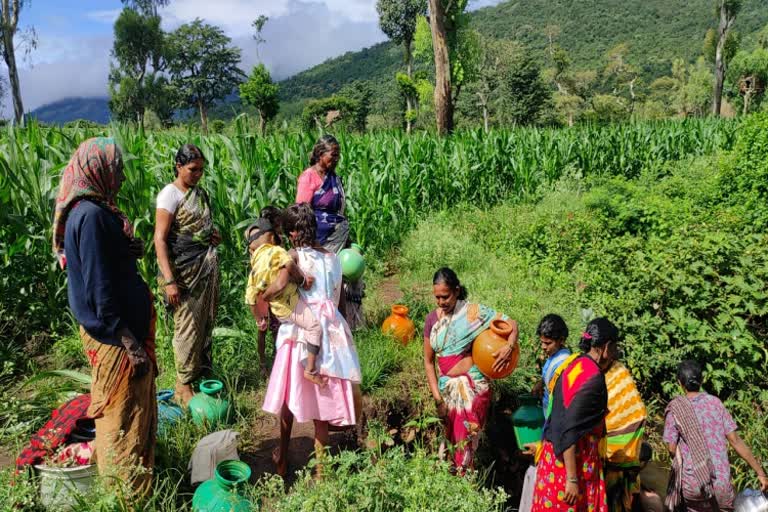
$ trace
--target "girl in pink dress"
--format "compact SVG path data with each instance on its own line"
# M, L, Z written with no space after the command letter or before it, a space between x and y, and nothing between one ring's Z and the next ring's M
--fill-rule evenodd
M328 444L329 426L344 427L355 425L360 405L360 392L361 372L357 353L349 327L337 308L342 295L342 278L340 264L336 255L316 245L316 222L314 212L307 204L291 206L285 210L282 226L294 245L299 266L304 273L315 277L312 289L299 291L321 324L323 333L316 364L323 381L319 386L303 377L304 363L312 346L306 343L304 331L289 323L281 324L276 343L276 354L263 406L264 411L280 416L281 432L280 444L273 457L277 467L277 474L284 476L287 471L287 452L294 418L300 422L314 421L315 430L315 450L319 458Z

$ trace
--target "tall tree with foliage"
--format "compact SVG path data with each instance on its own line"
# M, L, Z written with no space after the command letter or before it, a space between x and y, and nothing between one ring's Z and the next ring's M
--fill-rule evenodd
M407 81L398 76L398 84L410 82L405 89L401 86L401 90L415 90L415 86L413 83L412 46L416 29L416 23L418 16L426 14L427 0L377 0L376 6L379 17L379 26L394 44L403 44ZM406 104L406 131L410 133L412 125L412 113L415 94L405 94Z
M279 86L273 83L270 73L262 62L253 68L248 80L239 86L241 100L246 104L253 106L259 112L260 130L261 135L265 136L267 122L274 118L277 114L279 110L279 97L278 99Z
M518 125L529 125L538 123L541 114L551 99L551 89L541 76L541 71L537 62L529 52L520 52L508 65L502 77L502 117L508 122Z
M504 93L504 77L510 71L509 67L523 51L522 46L516 42L505 40L498 40L477 34L478 44L477 72L473 80L468 85L467 90L475 107L481 111L484 130L489 132L491 120L502 101ZM460 104L466 105L467 101Z
M0 45L2 49L3 58L8 69L9 79L13 101L15 122L20 124L23 123L24 111L21 93L20 83L16 59L16 48L14 44L14 38L18 31L18 25L20 13L25 4L24 0L0 0ZM33 48L35 44L34 39L34 32L32 32L30 41Z
M715 61L715 79L713 100L712 107L712 113L718 117L721 113L721 109L723 90L727 64L725 56L725 50L729 34L735 21L736 17L742 6L742 0L716 0L717 11L719 18L717 33L717 43Z
M367 119L370 113L373 96L373 89L368 81L360 80L356 80L341 88L335 96L345 98L351 101L356 106L353 110L350 125L355 129L362 132L366 130L367 123Z
M117 118L123 121L133 121L143 127L145 111L156 103L163 103L163 99L158 97L166 92L166 79L157 74L163 69L165 53L165 35L160 26L161 20L159 16L151 14L144 14L132 8L124 8L114 25L114 42L112 55L116 62L112 64L109 80L110 100L110 109Z
M203 134L208 134L208 110L215 101L223 99L233 91L246 76L238 66L241 59L241 50L231 44L231 39L225 35L221 28L204 23L198 18L192 22L181 26L168 36L169 60L168 68L174 85L178 90L182 103L189 107L195 107L199 110Z

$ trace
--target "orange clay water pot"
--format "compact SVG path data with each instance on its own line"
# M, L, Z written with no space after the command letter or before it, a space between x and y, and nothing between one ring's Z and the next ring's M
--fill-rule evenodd
M509 343L508 338L512 331L512 326L506 320L496 319L491 322L490 328L484 331L474 340L472 350L472 357L476 366L487 377L491 379L501 379L506 377L512 373L517 365L519 357L519 346L516 344L508 366L505 370L497 372L493 371L492 367L495 361L493 354Z
M381 329L383 334L391 336L404 345L413 340L415 333L415 327L413 321L408 318L408 307L401 305L393 305L391 309L392 313L384 321Z

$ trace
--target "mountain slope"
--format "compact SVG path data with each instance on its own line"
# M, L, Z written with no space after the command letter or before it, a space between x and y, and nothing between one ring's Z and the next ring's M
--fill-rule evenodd
M102 124L107 124L110 120L110 113L108 105L108 98L90 97L80 98L65 98L42 106L30 112L28 116L36 118L41 122L53 124L61 124L79 119L83 119Z
M520 40L542 56L547 46L545 27L555 25L560 26L559 44L569 52L576 68L594 68L601 66L605 52L621 42L629 44L629 61L640 67L647 80L669 73L672 60L679 57L692 62L700 52L706 31L716 25L713 0L646 0L631 2L623 0L513 0L470 13L472 26L485 35L501 38ZM394 72L401 67L402 50L389 43L381 43L370 48L332 59L281 82L281 98L287 102L295 102L304 98L323 97L334 93L344 85L356 79L366 79L381 87L385 84L392 84ZM768 23L768 9L761 0L746 0L734 26L745 38L743 46L753 45L754 34Z

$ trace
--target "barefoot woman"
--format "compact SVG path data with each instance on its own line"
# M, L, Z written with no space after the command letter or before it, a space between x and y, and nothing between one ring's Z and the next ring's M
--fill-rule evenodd
M314 278L314 285L308 290L299 290L321 325L323 333L317 360L317 368L321 381L318 385L304 378L304 362L307 358L306 333L289 324L282 324L277 339L277 350L263 407L265 411L280 416L280 447L273 453L278 475L284 476L287 471L287 453L294 418L300 422L314 421L315 431L315 448L319 459L329 441L329 427L344 427L354 425L360 405L359 384L361 380L361 371L356 349L348 324L339 312L338 305L343 296L340 264L335 254L325 249L316 242L316 219L310 206L303 204L290 206L284 213L283 227L296 249L298 264L302 271Z
M219 297L219 265L216 247L222 239L214 226L208 196L198 184L202 177L205 163L202 153L195 145L187 144L180 148L175 157L175 169L176 179L162 190L157 198L156 225L154 238L160 272L159 282L168 304L174 311L174 331L173 346L177 370L176 395L181 402L186 403L193 397L192 383L212 369L212 334Z
M428 382L437 407L438 413L444 420L448 439L455 449L453 462L460 473L472 467L479 434L484 425L491 397L488 381L475 365L471 355L472 343L479 334L489 328L492 320L499 318L509 321L513 328L508 340L510 344L492 355L495 359L494 369L505 369L509 364L518 336L517 322L485 306L467 302L467 291L451 268L440 268L433 277L433 291L438 307L426 317L424 333L424 364ZM435 359L439 373L439 378L435 372Z

